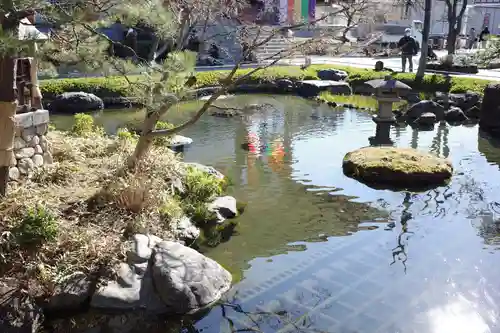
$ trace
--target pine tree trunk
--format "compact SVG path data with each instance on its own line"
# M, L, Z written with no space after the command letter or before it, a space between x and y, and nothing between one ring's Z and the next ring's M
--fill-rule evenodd
M454 27L455 25L455 21L453 21L453 24L450 24L448 34L447 43L447 47L448 55L452 55L455 54L456 48L457 37L457 33Z
M425 0L424 7L424 23L422 35L421 55L420 58L419 65L416 76L417 80L422 80L424 76L427 61L428 51L428 43L430 31L431 19L432 0Z

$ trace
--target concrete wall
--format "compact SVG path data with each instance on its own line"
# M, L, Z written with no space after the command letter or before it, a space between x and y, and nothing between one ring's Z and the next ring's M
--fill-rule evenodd
M37 110L37 111L20 114L15 115L16 125L16 130L14 142L14 150L9 173L10 180L14 181L22 179L24 177L30 177L36 168L46 164L52 163L51 145L45 136L48 130L49 122L49 114L47 110Z

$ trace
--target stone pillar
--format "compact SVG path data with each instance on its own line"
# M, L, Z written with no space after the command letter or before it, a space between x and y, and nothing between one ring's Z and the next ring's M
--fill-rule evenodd
M11 156L9 174L9 180L14 181L20 180L23 177L31 177L35 169L45 164L52 164L51 146L46 137L49 124L49 114L47 110L37 110L37 111L19 114L15 116L15 134L13 146L15 153Z
M373 117L373 120L377 123L386 122L391 123L395 122L395 118L393 113L392 111L394 102L397 102L401 99L398 97L389 97L375 96L378 102L378 111L377 115Z
M375 136L369 138L369 142L371 146L384 146L391 145L391 146L395 143L391 140L390 135L390 133L391 123L387 122L380 122L382 123L377 123Z

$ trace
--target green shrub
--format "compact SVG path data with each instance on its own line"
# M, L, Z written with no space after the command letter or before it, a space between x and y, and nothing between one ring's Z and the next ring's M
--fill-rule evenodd
M219 179L214 176L207 173L196 168L188 168L184 181L185 191L180 196L180 200L183 210L187 216L191 217L194 223L198 225L215 219L215 214L207 209L207 204L218 196L222 195L226 185L224 180Z
M103 135L103 129L95 125L94 120L92 116L87 114L79 113L74 116L74 123L71 132L74 135L83 137L87 137L95 135Z
M18 225L13 232L14 237L19 245L24 246L34 245L52 241L56 239L58 232L58 226L56 216L46 208L38 204L36 207L28 209L22 216Z
M81 91L94 94L100 97L130 97L129 93L130 85L124 77L97 77L95 78L77 78L65 79L43 80L40 83L40 88L44 98L51 99L55 98L56 96L65 92L77 92Z
M126 141L132 141L137 140L138 136L138 135L130 131L126 128L119 128L116 134L119 139L119 140Z
M92 93L100 97L133 97L133 91L140 88L133 82L140 82L143 77L139 75L128 78L132 85L123 77L107 77L46 80L41 80L41 91L48 100L63 92L80 91ZM297 66L274 66L254 73L240 82L247 84L260 84L271 83L277 78L294 80L317 79L317 72L322 69L334 68L346 71L349 75L348 82L354 86L359 85L369 80L383 78L390 72L376 72L371 69L351 67L340 65L313 65L304 70ZM416 90L429 92L442 91L460 92L471 91L482 93L485 86L492 81L460 77L449 77L439 74L427 74L421 82L416 82L414 73L393 73L395 78L409 85ZM205 87L221 85L223 80L229 72L227 69L220 71L208 71L196 73L197 82L196 87ZM240 78L248 73L253 69L240 69L235 73L235 78Z
M159 136L155 137L153 142L154 144L159 146L168 145L171 141L171 136ZM158 121L155 128L157 130L162 130L167 129L165 130L171 129L175 127L173 124L167 122L159 121Z

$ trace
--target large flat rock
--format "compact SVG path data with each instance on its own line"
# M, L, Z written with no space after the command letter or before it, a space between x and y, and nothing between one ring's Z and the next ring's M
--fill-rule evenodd
M441 158L435 155L409 148L383 147L365 147L346 154L343 160L343 170L345 175L358 180L370 186L380 188L405 189L425 189L431 187L435 187L446 184L450 179L453 172L453 168L450 162L446 159Z

